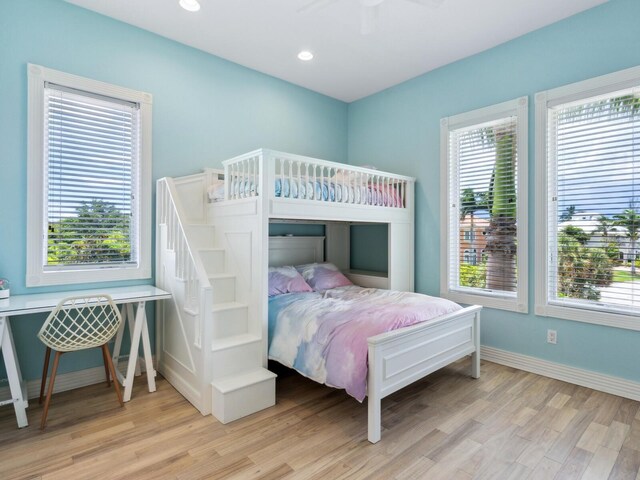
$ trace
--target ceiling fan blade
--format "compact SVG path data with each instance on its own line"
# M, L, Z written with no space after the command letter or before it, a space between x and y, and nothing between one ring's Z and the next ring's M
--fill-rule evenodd
M372 6L361 6L361 35L367 35L372 34L377 28L379 15L380 3Z
M340 0L312 0L302 7L298 8L297 13L304 13L322 9Z

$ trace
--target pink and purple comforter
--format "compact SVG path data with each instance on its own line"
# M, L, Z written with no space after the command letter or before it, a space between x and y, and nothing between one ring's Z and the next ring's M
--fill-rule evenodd
M448 300L414 293L347 286L319 292L278 295L269 299L269 357L318 382L337 388L343 388L360 402L366 395L368 338L382 333L434 319L442 315L459 310L460 306Z

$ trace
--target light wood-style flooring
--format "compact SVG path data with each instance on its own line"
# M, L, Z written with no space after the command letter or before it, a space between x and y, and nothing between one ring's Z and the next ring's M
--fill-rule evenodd
M146 393L144 378L137 378L132 401L119 408L113 390L102 384L54 395L45 433L38 431L41 409L34 400L28 411L30 427L18 431L11 406L0 407L0 478L85 479L197 479L201 478L232 479L461 479L640 479L640 403L483 361L480 380L468 378L469 360L462 360L383 400L383 440L374 446L366 441L366 407L340 391L318 385L298 375L283 371L278 381L277 406L224 426L210 416L203 417L165 381L159 378L157 393Z

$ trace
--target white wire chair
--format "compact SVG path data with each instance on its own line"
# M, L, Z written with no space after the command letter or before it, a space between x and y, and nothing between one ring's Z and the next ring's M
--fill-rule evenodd
M117 332L122 322L122 318L112 298L107 293L89 296L79 297L69 297L60 301L52 313L47 317L38 334L38 338L46 345L46 349L39 401L42 402L46 381L51 351L56 350L41 423L41 429L45 428L47 416L60 356L64 353L92 348L101 348L104 362L107 385L110 385L111 376L119 403L123 405L121 393L107 344Z

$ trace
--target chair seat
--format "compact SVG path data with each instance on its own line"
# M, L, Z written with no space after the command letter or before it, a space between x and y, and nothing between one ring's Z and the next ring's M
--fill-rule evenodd
M49 341L41 338L41 341L48 347L56 351L65 353L75 351L100 347L104 344L111 340L103 341L100 339L80 339L76 341L70 342Z

